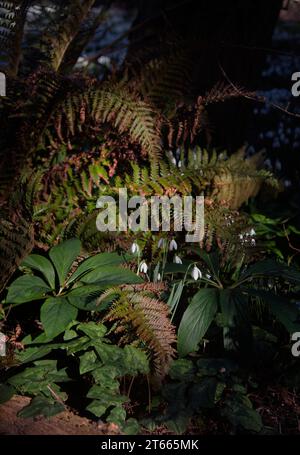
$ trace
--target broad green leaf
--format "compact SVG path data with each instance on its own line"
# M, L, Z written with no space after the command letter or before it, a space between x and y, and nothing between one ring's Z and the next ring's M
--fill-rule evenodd
M115 253L100 253L85 260L79 265L77 269L73 274L68 281L68 285L69 284L75 281L87 273L99 267L115 266L124 263L125 258Z
M101 363L97 360L97 357L94 351L88 351L83 354L83 355L79 357L80 361L80 374L84 374L95 369L101 367Z
M277 320L281 322L290 334L300 331L300 312L296 304L281 296L266 291L251 289L245 290L251 295L255 296L264 301L269 305L272 313L273 313Z
M143 282L142 278L138 276L130 270L117 267L99 267L82 277L81 281L85 283L91 284L95 284L103 286L107 286L123 284L137 284Z
M101 294L106 287L92 284L90 285L85 285L79 286L71 290L66 296L70 304L74 305L77 308L86 311L93 311L98 309L97 303L97 299Z
M107 406L102 404L102 403L95 399L86 407L86 410L90 412L99 418L106 412Z
M89 337L94 340L103 338L107 331L107 329L103 324L90 321L86 323L82 323L76 328L86 334Z
M16 359L23 364L32 362L46 356L53 348L53 346L45 345L41 345L43 346L35 347L31 347L27 348L23 351L20 352L16 354Z
M18 416L24 418L31 418L39 416L51 417L60 413L66 410L62 404L42 396L38 396L33 398L29 405L25 407L20 411L19 410Z
M65 331L69 323L76 319L78 311L74 306L69 304L67 300L63 298L48 298L45 302L41 308L41 320L47 337L54 338L61 333Z
M207 331L216 314L218 307L218 289L201 289L193 298L184 314L179 327L178 336L178 354L183 357L191 352L194 352L197 348L199 343Z
M107 366L102 366L92 371L92 375L95 381L98 385L101 384L101 386L114 391L118 393L120 385L119 383L116 379L118 376L118 371L116 367L111 365L105 365Z
M56 246L52 247L49 253L49 256L53 263L57 272L59 279L60 286L63 286L66 278L75 259L79 256L81 248L81 244L80 240L76 239L70 239Z
M129 419L125 421L125 422L121 427L122 432L127 435L135 435L139 433L140 427L140 426L137 420L133 418L129 418Z
M123 350L124 354L124 375L128 375L133 376L140 374L149 374L149 362L146 353L140 349L130 345L126 345ZM119 370L122 365L118 365Z
M14 387L11 386L6 384L0 383L0 404L2 404L8 401L14 396L15 392L15 391Z
M46 258L40 255L34 254L32 254L26 258L22 263L21 266L27 267L33 270L36 270L41 272L44 276L52 289L55 289L55 272L52 263Z
M250 346L252 341L252 334L251 327L249 323L248 308L248 296L238 290L226 289L219 291L220 304L223 320L223 330L224 348L227 350L237 350L238 348L246 345Z
M110 422L114 423L120 427L123 425L126 419L126 410L121 406L115 406L110 412L108 418L107 416L107 421Z
M174 361L173 361L170 368L169 375L172 380L183 381L187 381L192 379L195 373L195 369L193 364L191 360L185 359L179 359Z
M50 288L41 278L34 276L25 275L16 279L9 287L7 296L6 303L11 304L17 304L17 305L36 300L43 299L48 292L52 290Z
M270 276L279 277L291 282L300 283L300 272L296 269L270 259L257 263L251 266L242 273L240 279L244 280L246 278L253 278L263 276Z
M259 432L262 430L263 426L261 417L258 412L253 409L250 400L246 396L239 393L236 393L233 397L226 400L225 405L221 412L223 416L227 418L232 425L236 428L241 427L248 431Z

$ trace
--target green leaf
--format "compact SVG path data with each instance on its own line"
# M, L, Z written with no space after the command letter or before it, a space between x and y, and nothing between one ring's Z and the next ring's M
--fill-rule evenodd
M135 435L139 433L140 427L140 426L137 420L133 418L129 418L129 419L125 421L125 422L121 427L122 432L127 435Z
M50 338L54 338L61 333L65 331L69 323L76 319L78 311L73 305L70 305L66 299L59 297L55 298L51 298L47 299L41 308L41 321L43 325L46 335Z
M224 347L225 349L234 351L241 347L246 345L250 346L252 341L252 334L248 313L248 296L244 294L239 290L224 289L219 291L220 300L220 304L223 320L223 331Z
M44 276L52 289L55 289L55 272L53 266L50 261L46 258L40 255L34 254L32 254L26 258L22 263L21 266L31 268L29 269L40 271Z
M56 402L53 402L53 400L41 396L37 396L32 399L29 405L25 407L18 413L18 417L27 418L31 418L39 416L51 417L60 413L65 410L64 406L60 403Z
M39 277L26 275L18 278L10 285L6 299L6 303L11 304L17 304L17 305L32 301L41 299L45 298L47 292L51 291L50 287Z
M99 418L106 412L107 406L102 404L101 402L97 400L93 400L86 408L86 410L90 412Z
M39 347L31 347L27 348L23 351L20 352L16 354L16 359L23 364L32 362L46 356L53 348L52 346L46 345L47 346L43 345Z
M94 370L96 368L100 366L101 366L101 364L97 359L97 357L94 351L88 351L83 354L83 355L79 357L80 361L80 373L81 375Z
M288 281L296 283L300 283L300 272L296 269L270 259L254 264L244 271L240 278L244 280L246 278L253 278L263 276L273 276L282 278Z
M85 260L79 265L77 269L73 274L68 281L68 285L69 284L75 281L80 278L87 273L99 267L115 266L124 263L124 258L116 253L102 253L91 257Z
M225 406L222 410L222 415L228 419L229 421L235 428L240 427L252 432L260 432L263 427L261 416L253 409L250 400L246 397L248 396L237 393L233 397L226 400Z
M110 422L114 423L120 427L125 423L126 415L126 410L121 406L117 406L112 409L107 418L107 421Z
M80 240L76 239L70 239L50 249L49 255L54 265L58 275L59 279L60 286L64 286L65 280L75 259L79 256L81 248L81 244Z
M86 334L91 339L95 340L103 338L107 331L107 329L103 324L90 321L91 322L86 323L82 323L76 328Z
M255 296L264 301L270 306L271 311L277 319L279 321L283 324L287 331L291 334L300 331L300 312L296 304L281 296L276 295L271 292L252 289L245 289L249 294Z
M2 404L8 401L14 396L15 392L15 391L14 387L1 383L0 384L0 404Z
M196 350L200 341L207 331L216 314L218 307L218 289L201 289L193 298L184 314L179 327L178 336L178 353L182 357Z
M185 381L187 381L192 379L195 373L195 369L193 364L192 361L185 359L179 359L174 361L173 361L170 368L169 375L172 380Z
M92 284L92 283L103 286L107 286L123 284L137 284L143 282L142 278L138 276L130 270L117 267L99 267L84 276L81 281L85 283Z

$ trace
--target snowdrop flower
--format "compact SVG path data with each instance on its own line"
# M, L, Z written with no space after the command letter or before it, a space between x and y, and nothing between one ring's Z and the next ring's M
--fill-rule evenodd
M242 241L243 240L244 236L241 234L240 233L239 237Z
M162 238L161 238L158 243L158 248L163 248L165 243L165 240Z
M157 276L157 281L161 281L161 275L159 272Z
M197 281L197 280L202 278L202 273L199 268L198 268L195 264L191 273L192 278L196 281Z
M145 261L143 261L140 265L140 269L139 267L140 272L146 274L148 270L148 267Z
M172 239L169 245L169 251L173 251L174 250L176 251L178 248L177 242L173 239Z
M255 236L256 235L256 231L252 228L250 232L251 237L252 236Z
M251 241L251 245L254 246L256 245L256 243L255 239L252 239Z
M182 167L182 163L180 160L178 163L178 168L181 168Z
M211 279L211 275L210 274L206 274L206 277L207 279Z
M134 254L138 254L140 250L140 249L137 243L135 242L134 242L131 247L131 253Z
M180 257L176 255L175 255L174 259L174 263L177 264L182 264L182 261Z

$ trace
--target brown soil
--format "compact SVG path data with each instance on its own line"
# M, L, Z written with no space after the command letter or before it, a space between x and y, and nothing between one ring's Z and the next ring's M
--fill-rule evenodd
M30 399L25 397L15 396L8 402L0 406L0 435L87 435L107 435L120 434L118 427L113 424L98 424L87 419L79 416L70 411L65 411L50 419L42 417L25 419L17 417L17 413L25 406L29 404Z

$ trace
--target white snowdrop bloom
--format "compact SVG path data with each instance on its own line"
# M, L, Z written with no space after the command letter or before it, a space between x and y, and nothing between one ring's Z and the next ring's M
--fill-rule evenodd
M174 250L176 251L178 248L177 242L173 239L172 239L169 246L169 251L173 251Z
M135 242L134 242L131 247L131 253L134 254L138 254L140 250L140 249L137 243Z
M161 281L161 275L159 272L157 276L157 281Z
M140 272L146 274L148 270L148 267L145 261L143 261L140 265L140 269L139 267Z
M182 264L182 261L180 257L176 255L175 255L174 259L174 263L177 264Z
M251 241L251 245L254 246L256 245L256 243L255 239L252 239Z
M160 240L159 238L158 244L158 248L163 248L165 244L165 239L161 238Z
M252 228L250 232L251 237L252 236L255 236L256 235L256 231Z
M171 160L171 163L176 166L177 165L176 158L173 156Z
M243 240L244 237L241 233L239 236L240 240Z
M182 163L180 160L178 163L178 168L181 168L182 167Z
M277 159L275 163L275 169L280 172L282 170L282 166L281 162ZM284 139L281 140L284 141Z
M290 180L285 180L284 182L284 186L287 188L291 186L292 184Z
M88 64L88 60L83 57L79 57L77 61L77 66L84 67L86 67Z
M97 61L98 61L99 64L109 67L111 66L111 58L107 56L100 56Z
M192 277L196 282L197 280L202 278L202 273L198 267L196 266L194 266L192 271L191 274Z
M206 274L206 277L207 279L211 279L211 275L210 274Z

